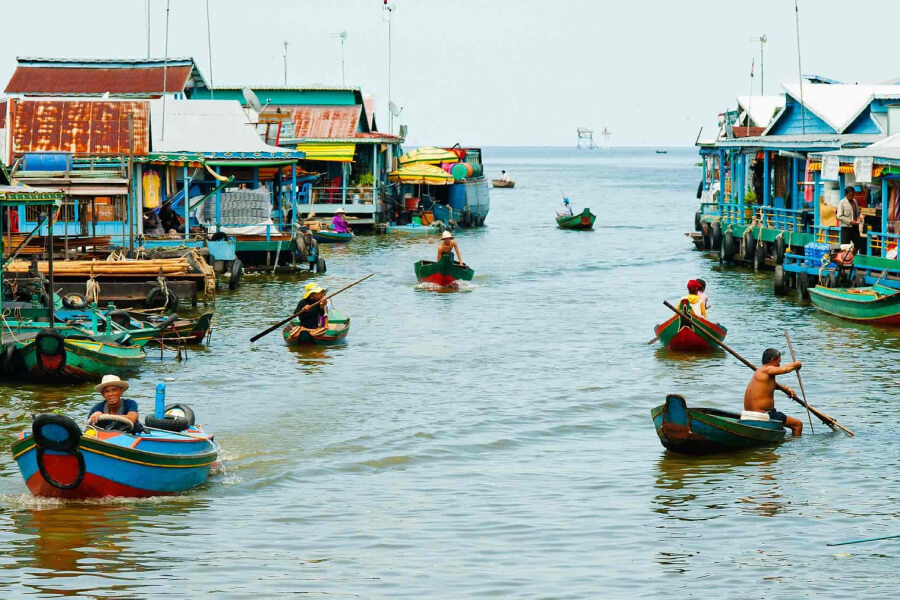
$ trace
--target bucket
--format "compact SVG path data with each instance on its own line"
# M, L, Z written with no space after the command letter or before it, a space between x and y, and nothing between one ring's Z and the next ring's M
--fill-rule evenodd
M412 224L420 226L422 225L422 221L421 219L418 215L414 215L411 219Z
M404 200L404 208L409 211L418 209L419 198L415 197L406 197Z
M433 211L424 211L421 216L421 221L422 225L431 225L434 220Z

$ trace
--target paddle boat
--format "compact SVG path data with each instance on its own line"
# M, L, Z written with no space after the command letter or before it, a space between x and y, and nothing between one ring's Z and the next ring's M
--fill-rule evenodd
M662 324L657 325L654 329L656 336L666 349L674 351L709 351L719 346L716 341L723 341L727 334L727 329L720 324L709 321L693 313L687 300L683 299L679 305L680 314L674 315Z
M821 286L817 286L808 290L811 302L818 310L847 320L865 323L892 326L900 326L900 290L877 284L872 286L853 288L828 288Z
M329 345L343 342L349 332L350 318L329 306L327 326L316 330L311 330L302 328L298 319L293 319L288 325L283 328L283 338L288 346L296 346L312 344L317 345Z
M565 229L582 230L591 230L597 217L589 211L591 209L585 208L581 213L569 216L564 215L556 217L556 221L559 228Z
M458 281L471 281L474 275L474 270L457 262L452 260L451 255L448 253L443 255L439 261L432 261L422 260L415 263L414 268L417 279L419 283L427 282L443 288L453 288L458 287Z
M766 413L747 411L739 414L712 408L689 408L681 395L668 394L664 404L653 408L651 412L656 431L662 444L666 449L683 454L701 455L726 452L781 443L784 439L786 431L781 421L769 419Z
M157 385L157 406L153 416L146 417L144 430L137 434L131 432L132 424L125 416L111 415L82 430L72 418L54 413L34 415L30 431L22 431L12 446L12 452L28 488L34 495L70 499L100 498L109 496L146 497L179 493L204 483L218 457L219 445L195 423L192 409L182 404L164 405L164 383Z
M10 367L5 369L8 374L26 376L34 381L51 382L89 381L99 379L105 374L127 375L139 370L146 356L141 345L108 341L102 336L97 337L82 333L47 327L39 330L32 330L17 334L12 346Z
M515 188L515 182L511 180L495 179L491 180L492 187L497 188Z

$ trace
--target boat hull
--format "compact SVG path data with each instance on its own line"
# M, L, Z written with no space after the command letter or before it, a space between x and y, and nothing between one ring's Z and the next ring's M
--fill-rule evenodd
M346 243L352 241L353 237L354 237L352 233L342 233L326 230L312 231L314 239L322 243Z
M430 283L443 288L447 288L458 287L459 281L470 281L474 276L474 270L467 266L462 266L457 262L452 261L449 254L444 254L440 261L419 261L415 263L414 268L417 279L420 283Z
M727 452L781 443L785 437L785 430L781 421L753 421L741 420L739 414L707 408L689 408L681 395L669 394L664 404L651 409L651 414L657 434L663 446L668 450L683 454L700 455Z
M558 227L562 229L583 230L591 230L597 217L586 208L580 214L569 216L558 216L556 220Z
M720 324L711 322L696 315L688 317L680 314L673 316L663 323L656 326L654 331L660 342L665 348L672 351L687 352L709 352L719 345L715 341L724 341L728 330ZM705 331L695 325L695 321L701 325Z
M435 219L447 223L451 223L464 228L482 226L490 210L490 200L488 183L484 177L475 177L458 182L448 186L450 194L463 199L455 208L448 205L436 203L431 208Z
M299 320L294 319L282 330L284 342L289 346L316 345L329 345L342 343L348 334L350 326L350 319L334 309L330 309L328 313L328 324L324 332L312 336L308 330L303 330L300 326Z
M889 326L900 326L900 292L894 289L879 285L856 288L827 288L819 286L809 289L810 300L818 310L851 321Z
M17 351L24 366L24 372L34 381L54 382L89 381L98 380L107 374L115 374L121 376L129 375L139 370L146 356L140 346L124 346L108 344L87 339L76 339L66 338L63 344L64 348L60 355L49 356L39 353L36 340L29 340Z
M89 431L82 435L75 450L66 452L40 449L31 434L22 434L12 447L12 452L28 488L36 496L75 499L99 498L109 496L144 497L179 493L201 484L206 480L218 457L218 445L197 428L181 434L152 430L139 436L123 433ZM47 473L57 484L70 485L77 482L83 459L83 477L72 489L63 489L44 478Z
M515 181L507 181L495 179L491 181L492 187L497 188L515 188Z

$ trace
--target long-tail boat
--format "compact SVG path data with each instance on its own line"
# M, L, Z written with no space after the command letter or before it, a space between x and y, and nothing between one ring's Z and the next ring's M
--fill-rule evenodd
M586 207L580 214L568 216L566 215L557 216L556 220L558 227L563 229L586 230L591 230L597 217Z
M698 455L725 452L768 445L774 445L783 441L786 433L782 422L777 420L768 420L766 413L734 413L712 408L689 408L681 395L669 394L666 398L665 404L652 408L651 413L657 433L663 446L667 449L678 453Z
M443 255L439 261L432 261L422 260L415 263L414 268L417 279L420 283L427 282L443 288L449 288L458 287L458 281L471 281L474 276L474 270L469 267L452 260L451 255L448 253Z
M818 310L847 320L881 325L900 326L900 291L886 286L876 284L872 286L853 288L828 288L821 286L817 286L808 290L811 302Z
M296 346L308 344L323 345L335 344L343 341L349 332L350 318L333 308L329 308L327 326L316 330L310 330L302 327L298 319L293 319L283 329L283 337L287 346Z
M219 447L214 439L193 422L193 412L182 405L168 405L158 418L149 416L144 420L147 425L141 433L132 433L130 420L112 414L82 431L73 418L57 414L42 414L34 416L30 431L23 431L12 445L12 452L28 488L34 495L71 499L97 498L110 496L145 497L178 493L205 482L218 456ZM160 397L157 385L157 403Z
M718 346L714 340L724 341L728 330L720 324L709 321L700 316L693 313L687 300L683 299L679 304L679 310L681 314L675 315L663 323L656 326L654 330L659 340L668 350L689 352L694 351L709 351Z

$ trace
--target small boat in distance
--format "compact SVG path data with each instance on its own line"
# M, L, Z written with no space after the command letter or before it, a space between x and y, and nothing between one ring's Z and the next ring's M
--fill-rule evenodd
M675 315L663 323L658 325L654 328L655 334L666 349L674 351L710 351L719 345L715 341L723 341L727 334L727 329L720 324L709 321L700 316L693 313L689 303L683 299L679 304L679 310L681 314Z
M474 270L457 262L452 260L450 254L444 254L439 261L432 261L422 260L415 263L414 268L418 283L431 283L442 288L457 288L460 281L471 281L474 275Z
M510 180L496 179L492 179L491 181L493 188L515 188L515 181Z
M329 308L327 326L313 332L307 329L301 328L299 320L295 318L288 325L283 328L283 337L287 346L297 346L310 344L321 345L337 344L343 341L349 332L350 318L333 308Z
M581 213L569 216L557 216L556 221L559 228L563 229L584 230L588 230L592 229L597 216L590 212L590 209L585 208Z
M853 288L828 288L821 286L817 286L808 290L811 302L818 310L847 320L864 323L891 326L900 326L900 291L886 286L876 284L872 286Z
M657 149L656 152L656 154L667 154L667 150L663 149Z
M726 452L780 443L784 440L786 432L782 421L769 419L767 414L745 411L740 414L712 408L689 408L681 395L668 394L664 404L651 409L651 414L657 434L663 446L668 450L684 454L701 455Z

